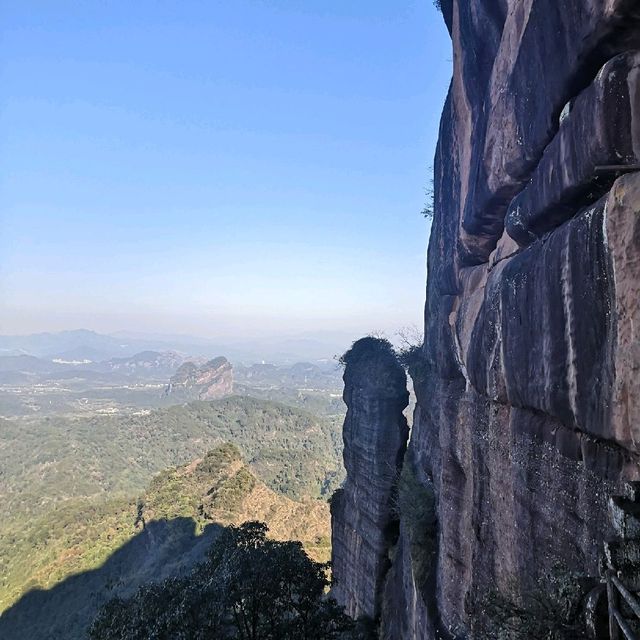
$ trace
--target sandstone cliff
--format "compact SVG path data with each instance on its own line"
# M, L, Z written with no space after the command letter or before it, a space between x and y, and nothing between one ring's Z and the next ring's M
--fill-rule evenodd
M388 550L396 542L398 521L394 506L394 489L406 447L408 432L407 422L403 412L408 403L407 382L405 372L397 361L389 342L373 338L362 338L345 354L344 397L347 409L343 432L344 446L344 463L347 475L343 488L334 494L332 501L332 547L334 595L352 617L364 616L374 619L380 614L382 585L389 566Z
M194 362L186 362L180 366L172 377L165 391L165 395L174 395L180 399L187 399L210 400L222 398L231 394L233 390L233 372L232 365L223 357L218 357L198 367Z
M384 639L470 637L474 609L489 589L524 591L535 587L542 575L559 565L586 577L599 577L605 541L616 536L609 498L633 493L631 482L638 479L640 446L640 345L637 328L640 324L640 7L635 0L442 0L442 8L453 42L454 72L442 118L435 164L435 211L429 247L424 346L412 368L417 405L406 459L413 477L435 501L435 546L428 569L417 570L416 545L402 515L397 543L386 548L391 560L381 588L381 632ZM345 543L338 530L333 536L338 555ZM361 517L355 506L349 519Z

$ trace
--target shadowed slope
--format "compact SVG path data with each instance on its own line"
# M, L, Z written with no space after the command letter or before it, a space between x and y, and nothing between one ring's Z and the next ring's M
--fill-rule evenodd
M0 635L3 639L80 638L99 606L116 595L126 596L142 584L183 572L204 557L204 553L222 525L236 525L255 518L267 521L273 538L282 540L299 539L313 558L324 561L329 555L329 516L327 503L315 500L293 501L270 490L256 478L233 445L225 444L187 465L166 470L154 478L147 490L138 500L113 500L100 506L88 502L73 504L26 525L27 534L3 561L4 594L8 605L33 586L52 586L50 590L32 589L0 617ZM8 534L3 542L9 544Z

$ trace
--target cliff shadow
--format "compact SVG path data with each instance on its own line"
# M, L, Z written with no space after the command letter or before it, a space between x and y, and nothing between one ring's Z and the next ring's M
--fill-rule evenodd
M0 639L5 640L85 640L90 625L100 607L115 596L131 596L142 584L161 580L184 572L204 558L207 550L224 527L215 523L207 525L201 534L196 535L196 522L189 518L182 517L169 520L153 521L116 551L98 568L71 576L49 589L33 589L24 595L0 616Z

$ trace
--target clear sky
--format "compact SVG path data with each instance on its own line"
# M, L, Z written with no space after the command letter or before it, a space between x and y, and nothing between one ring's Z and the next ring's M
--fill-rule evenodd
M0 333L15 333L76 328L190 333L206 336L301 332L325 329L368 331L421 323L428 224L420 215L451 66L450 42L442 18L429 0L40 0L2 1L0 59Z

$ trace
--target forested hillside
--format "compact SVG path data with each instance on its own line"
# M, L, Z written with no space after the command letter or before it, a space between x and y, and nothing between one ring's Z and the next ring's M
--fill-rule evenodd
M165 469L201 458L211 449L227 442L233 443L247 462L246 470L234 479L254 486L253 473L266 485L254 495L271 490L294 499L326 497L341 480L338 430L329 417L317 417L302 410L274 402L245 397L232 397L210 402L196 402L153 411L87 417L51 416L0 421L0 508L5 517L0 524L0 611L30 586L51 585L70 573L98 565L109 553L130 538L132 523L138 516L136 496L142 493L155 474L162 472L151 484L150 493L159 487L170 494L170 501L146 501L146 520L204 516L195 510L197 491ZM263 512L263 499L256 499L244 513L244 519L269 518L275 515ZM242 509L228 494L229 509Z
M12 519L32 517L72 498L90 496L132 495L142 490L153 474L170 466L183 463L202 455L217 444L228 441L237 445L251 466L270 487L292 497L327 495L337 483L340 468L338 427L329 420L286 405L244 397L232 397L217 401L192 403L153 411L124 415L81 417L54 416L41 419L4 420L0 426L0 509Z
M0 636L6 640L14 638L82 638L90 621L100 605L116 595L129 595L141 585L183 572L203 559L205 551L223 526L239 524L247 520L258 519L267 522L272 538L301 540L308 553L318 560L326 561L329 553L329 516L326 502L312 499L296 502L269 489L254 474L234 445L223 444L188 464L168 469L155 476L146 490L138 497L98 501L88 498L74 498L38 516L6 524L0 534L0 600L3 609L11 606L0 619ZM49 591L32 591L15 605L20 596L36 586Z

